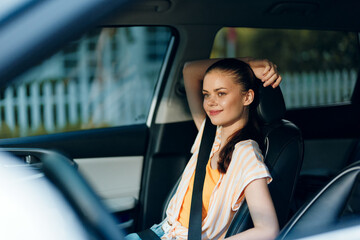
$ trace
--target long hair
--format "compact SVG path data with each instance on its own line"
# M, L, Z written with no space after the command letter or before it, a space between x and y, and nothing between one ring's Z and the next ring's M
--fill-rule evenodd
M218 70L227 74L233 78L236 83L241 85L243 90L247 91L251 89L254 91L254 99L252 103L248 106L249 110L248 120L245 126L241 129L235 132L227 139L228 141L226 145L222 149L219 154L218 169L220 173L226 173L231 161L232 155L236 144L241 141L251 139L257 142L262 149L263 145L263 137L260 130L258 117L256 109L259 102L258 91L260 84L260 80L256 78L254 73L248 64L244 62L237 59L224 59L215 63L208 68L205 75L211 72L211 71Z

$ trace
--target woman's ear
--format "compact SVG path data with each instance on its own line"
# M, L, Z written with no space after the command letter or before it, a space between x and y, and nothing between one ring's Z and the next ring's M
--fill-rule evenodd
M249 105L253 102L254 98L254 91L251 89L249 90L245 93L244 100L244 106L248 106Z

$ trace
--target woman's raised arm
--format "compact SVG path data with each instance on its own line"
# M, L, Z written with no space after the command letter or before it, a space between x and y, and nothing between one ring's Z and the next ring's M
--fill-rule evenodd
M183 75L186 94L190 110L194 121L196 126L199 130L203 120L204 120L206 114L203 108L202 84L205 73L208 67L217 61L217 59L209 59L205 60L201 60L189 62L185 63L183 70Z

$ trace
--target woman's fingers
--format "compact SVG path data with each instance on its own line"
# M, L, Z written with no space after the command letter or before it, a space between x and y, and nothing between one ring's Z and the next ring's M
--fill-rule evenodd
M273 75L268 79L265 81L264 80L263 86L266 87L273 84L274 83L275 83L279 76L276 74Z
M260 80L264 83L263 86L266 87L271 85L274 88L278 86L281 82L282 79L278 72L277 65L269 61L266 61L266 65L264 69L264 73L262 79Z
M276 72L275 68L270 68L267 72L263 77L261 80L264 82L266 82L275 76L277 76L278 78L279 75L277 71Z
M266 87L271 85L274 88L278 86L279 85L281 81L281 77L279 73L278 72L278 66L267 59L262 59L264 60L255 60L251 63L253 63L253 69L256 76L258 78L263 82L263 86ZM257 71L257 68L263 68L262 73L261 71Z
M274 88L278 87L282 80L282 78L279 74L279 76L274 83L273 83L270 85Z
M271 65L267 62L267 64L266 64L263 72L263 76L266 76L271 69Z

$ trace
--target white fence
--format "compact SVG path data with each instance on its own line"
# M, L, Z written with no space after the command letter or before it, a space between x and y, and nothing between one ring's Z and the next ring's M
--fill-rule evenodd
M146 115L151 99L153 88L150 83L136 74L133 75L121 81L115 81L110 78L105 81L96 81L90 82L85 79L78 81L51 81L26 83L15 87L11 86L6 89L0 102L0 136L7 137L17 136L25 136L42 133L40 134L59 132L75 128L75 130L99 127L103 127L124 125L142 122L146 121Z
M105 126L124 125L136 122L144 122L150 102L153 89L152 85L135 74L120 82L107 79L105 83L92 82L84 80L74 81L66 81L26 82L16 87L8 87L0 100L0 133L6 128L10 131L16 131L18 136L30 135L42 129L44 133L53 133L75 125L81 128ZM357 75L356 70L329 71L316 73L283 73L282 89L287 107L292 108L316 105L323 105L349 101L353 90Z
M283 74L283 81L281 84L282 91L284 96L287 109L294 108L313 106L325 105L349 102L352 94L357 77L357 70L336 70L334 71L315 72L305 73L287 73Z

